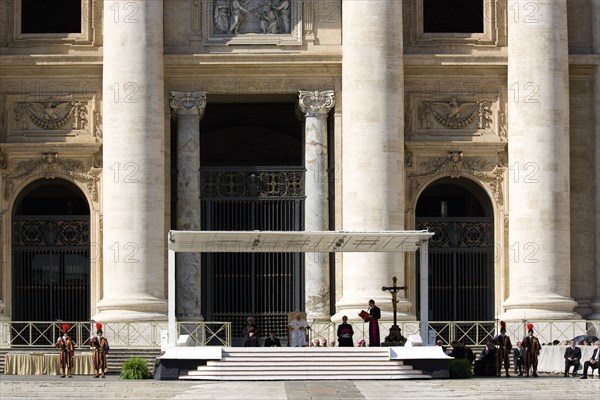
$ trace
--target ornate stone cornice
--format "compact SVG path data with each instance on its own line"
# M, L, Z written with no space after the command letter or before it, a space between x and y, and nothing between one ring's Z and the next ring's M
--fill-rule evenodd
M309 116L326 115L335 104L335 96L334 91L330 90L326 91L311 91L299 90L299 106L302 112Z
M172 91L170 98L170 104L173 116L175 119L179 115L198 115L202 118L206 105L206 92L184 92Z
M409 200L413 201L416 195L423 187L428 182L437 177L449 177L454 179L461 177L470 177L475 178L485 184L493 194L496 202L501 205L503 204L503 185L504 173L506 170L505 157L504 153L498 153L495 162L491 162L489 158L475 157L465 158L462 151L450 151L447 157L436 157L419 163L417 172L408 174L409 180Z
M101 168L95 167L91 161L88 166L81 161L68 159L64 160L58 158L58 153L43 153L41 159L34 159L21 162L17 164L14 172L5 178L5 185L4 196L7 201L13 192L16 183L35 175L41 178L52 179L59 177L71 178L86 185L92 200L97 202L98 198L98 184Z

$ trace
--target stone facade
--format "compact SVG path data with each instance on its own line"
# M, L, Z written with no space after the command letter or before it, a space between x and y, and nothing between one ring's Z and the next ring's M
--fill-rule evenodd
M426 33L423 22L424 0L383 1L299 0L159 0L145 1L82 0L81 33L22 33L22 1L1 2L0 55L0 318L11 319L11 220L20 193L34 181L57 178L70 182L83 193L90 207L90 239L96 253L90 262L91 314L105 321L166 319L166 236L171 226L171 195L176 192L177 228L200 229L198 177L200 123L207 102L275 102L283 96L295 99L305 124L304 162L308 173L317 173L306 188L305 229L398 230L415 228L417 201L427 186L441 178L468 179L483 189L492 204L494 229L494 311L499 318L600 319L600 6L598 0L484 0L483 33ZM407 290L398 294L400 319L416 319L416 265L413 255L337 254L335 275L330 282L329 263L316 255L306 266L305 301L310 319L340 319L343 314L354 315L373 297L389 319L391 304L380 288L396 275ZM178 315L191 319L202 319L199 300L202 290L199 257L185 255L179 281ZM173 191L168 165L176 157L179 186ZM328 187L336 194L332 211L326 205ZM130 260L114 259L115 243ZM172 129L177 129L177 155L171 149ZM334 183L321 174L325 169L333 169ZM334 313L330 313L330 293L335 293ZM375 274L368 265L379 265Z

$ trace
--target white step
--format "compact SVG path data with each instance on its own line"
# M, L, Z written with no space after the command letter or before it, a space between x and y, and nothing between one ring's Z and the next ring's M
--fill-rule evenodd
M323 376L315 375L287 375L283 374L279 375L260 375L255 373L254 375L229 375L207 376L182 376L178 379L185 380L192 380L243 381L275 381L314 380L388 380L411 379L430 379L430 377L426 375L406 374L407 375L391 374L380 374L353 376L350 376L343 374Z
M349 365L358 366L392 366L403 365L403 362L399 361L391 361L387 360L379 361L371 361L355 360L337 361L339 360L331 361L326 360L320 361L287 361L283 362L278 360L267 360L265 361L256 361L252 363L253 366L260 367L267 367L275 365L282 367L290 367L300 365L327 366L336 367ZM226 365L229 367L244 366L248 366L248 361L231 361L228 359L221 361L208 361L206 365L208 366L221 365Z
M390 360L388 350L379 348L224 348L221 361L209 360L195 370L190 370L186 376L181 376L180 379L215 380L328 380L419 379L431 379L429 376L400 361Z

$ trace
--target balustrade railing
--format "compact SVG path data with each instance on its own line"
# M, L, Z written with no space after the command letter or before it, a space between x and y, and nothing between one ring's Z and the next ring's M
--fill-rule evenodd
M515 341L527 335L527 324L532 323L536 334L542 344L549 344L556 340L561 342L580 336L600 337L600 320L576 320L572 321L540 320L534 321L506 322L507 334ZM0 321L0 348L8 348L53 347L57 340L62 334L62 322L26 321ZM167 329L167 323L162 321L148 321L144 322L124 322L104 323L103 330L112 348L160 348L163 334ZM453 341L463 341L470 346L482 346L497 335L499 330L499 321L432 321L428 323L432 340L441 340L444 345L448 345ZM199 322L187 321L177 323L178 335L189 335L195 346L232 346L231 322ZM333 341L337 347L337 323L325 322L314 322L309 331L309 340L314 343L318 339L320 346L325 339L329 347ZM95 324L88 322L71 322L69 332L77 348L88 346L88 340L95 332ZM397 321L404 337L420 333L420 321ZM353 325L354 334L353 341L365 340L368 344L368 324L357 322L349 322ZM391 322L380 321L380 334L382 342L389 333Z
M58 339L62 334L62 325L67 322L70 326L69 334L73 341L76 348L87 347L89 338L95 333L95 324L88 322L9 321L0 321L0 348L17 347L53 347ZM162 321L146 321L142 322L116 322L103 324L103 331L112 348L161 348L162 335L167 329L167 323ZM178 335L189 335L195 346L232 346L231 322L177 322L177 329Z

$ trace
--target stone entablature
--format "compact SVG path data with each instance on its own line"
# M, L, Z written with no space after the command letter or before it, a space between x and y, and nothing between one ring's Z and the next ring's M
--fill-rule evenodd
M24 142L50 142L54 141L67 142L99 142L102 136L101 116L98 110L97 92L76 92L74 93L41 94L25 93L8 93L3 96L4 106L1 111L2 119L0 134L0 141L9 143Z

